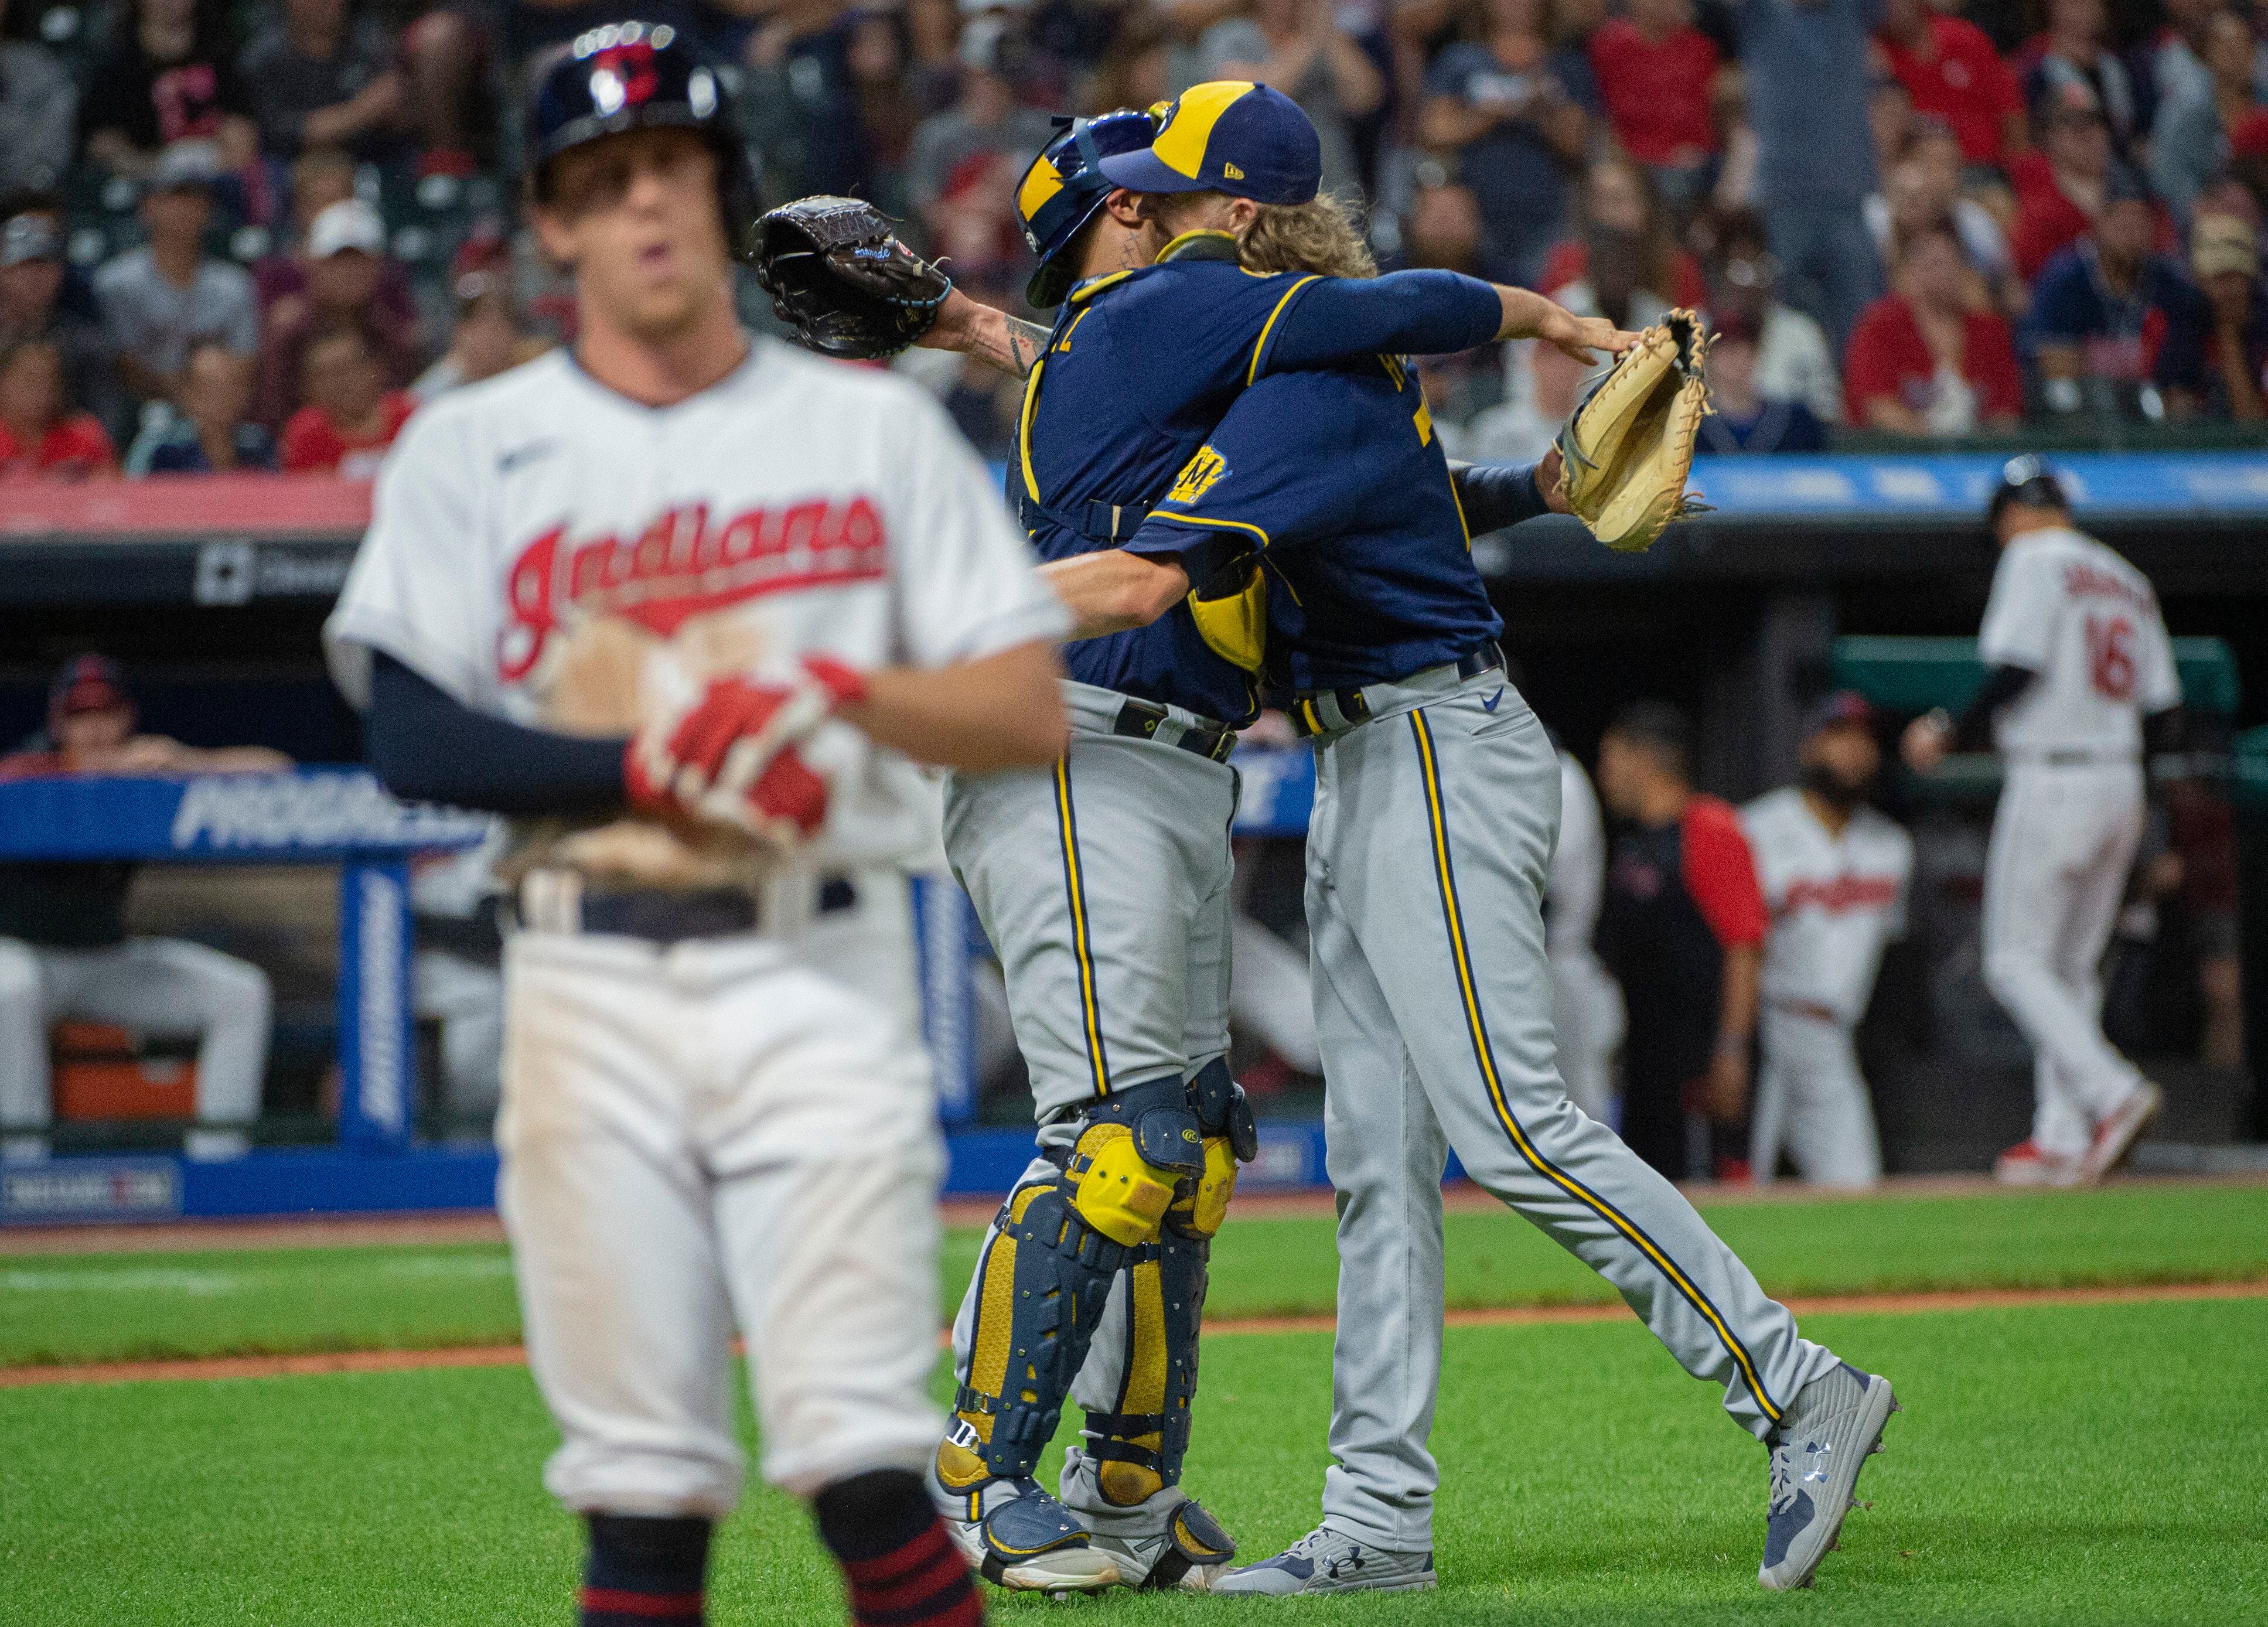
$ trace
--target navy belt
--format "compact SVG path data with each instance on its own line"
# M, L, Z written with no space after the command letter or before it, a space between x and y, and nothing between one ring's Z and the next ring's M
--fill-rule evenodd
M1226 761L1234 748L1238 738L1236 730L1227 724L1199 717L1191 722L1179 722L1167 706L1128 696L1122 703L1111 731L1116 736L1149 740L1185 750L1218 762Z
M1373 712L1366 694L1369 688L1406 684L1428 674L1447 670L1451 663L1443 663L1374 684L1297 692L1289 714L1296 735L1306 738L1369 720ZM1462 657L1453 664L1456 681L1462 681L1503 666L1504 658L1499 645L1492 640ZM1336 722L1325 714L1326 705L1335 711Z
M1061 510L1033 500L1027 491L1018 491L1016 497L1018 520L1028 533L1037 533L1043 520L1062 525L1093 541L1109 547L1131 538L1152 510L1152 504L1145 500L1116 504L1097 499Z
M557 904L537 905L524 888L520 923L536 931L628 937L664 946L698 939L745 935L757 931L763 923L757 896L739 888L713 888L688 891L647 888L581 893L572 900L572 921L559 918ZM816 885L813 903L814 917L839 913L856 907L857 887L846 875L823 877Z

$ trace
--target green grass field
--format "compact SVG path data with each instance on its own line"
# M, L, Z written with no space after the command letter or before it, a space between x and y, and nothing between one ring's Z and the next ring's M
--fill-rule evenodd
M1765 1596L1754 1585L1764 1486L1763 1455L1631 1322L1453 1329L1435 1443L1443 1465L1437 1596L1283 1603L1115 1595L1060 1607L1027 1597L997 1601L1000 1620L1138 1623L1268 1619L1440 1623L1995 1622L2074 1624L2244 1622L2268 1614L2268 1472L2262 1462L2268 1304L2249 1300L1818 1318L1810 1331L1896 1378L1908 1406L1859 1487L1866 1501L1811 1594ZM578 1535L536 1485L553 1435L526 1373L509 1369L0 1390L0 1620L26 1627L87 1623L563 1623L569 1621ZM1213 1340L1189 1480L1257 1557L1312 1523L1323 1461L1328 1336L1241 1335ZM712 1620L721 1625L840 1621L830 1573L794 1504L762 1491L725 1528L711 1582Z
M508 1257L501 1246L444 1246L0 1256L0 1365L509 1343L519 1336ZM1704 1205L1710 1220L1774 1293L1792 1295L2239 1280L2268 1277L2268 1185L2139 1185L2088 1191L1953 1197L1882 1196L1815 1202ZM1327 1314L1331 1307L1336 1266L1326 1218L1233 1218L1217 1242L1208 1314L1223 1316ZM1607 1302L1612 1297L1601 1281L1510 1212L1492 1208L1448 1216L1449 1300L1461 1307ZM942 1270L948 1300L956 1299L973 1267L978 1234L961 1228L949 1234Z

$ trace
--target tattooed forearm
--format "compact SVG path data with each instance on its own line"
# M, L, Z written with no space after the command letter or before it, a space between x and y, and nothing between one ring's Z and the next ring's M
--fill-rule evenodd
M1037 324L1011 317L1003 317L998 347L986 347L986 357L1019 377L1027 376L1034 364L1045 350L1049 330Z

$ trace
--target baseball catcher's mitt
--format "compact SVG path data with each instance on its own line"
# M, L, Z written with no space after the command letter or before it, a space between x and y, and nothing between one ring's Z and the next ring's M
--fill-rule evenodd
M1646 549L1671 520L1708 509L1683 490L1694 457L1699 419L1710 410L1703 372L1706 337L1697 315L1683 309L1668 313L1661 324L1643 330L1638 341L1584 397L1557 438L1563 462L1563 488L1569 508L1610 549L1636 552Z
M751 259L758 282L772 299L775 312L806 348L849 360L886 357L904 350L929 330L953 283L940 269L914 254L895 237L889 221L869 203L854 198L821 195L804 198L768 212L759 219Z

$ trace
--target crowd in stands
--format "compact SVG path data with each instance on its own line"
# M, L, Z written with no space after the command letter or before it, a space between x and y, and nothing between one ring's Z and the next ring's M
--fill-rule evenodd
M2268 419L2268 291L2261 260L2268 169L2268 4L2236 0L648 0L648 18L703 36L738 85L745 138L770 199L828 190L873 197L978 297L1014 306L1029 268L1011 191L1057 113L1156 103L1204 78L1261 78L1298 99L1322 132L1326 183L1359 202L1383 265L1447 267L1526 285L1634 327L1680 305L1706 311L1718 336L1712 454L1817 451L1842 436L1957 438L2120 417L2143 423ZM600 0L0 0L0 478L277 467L364 475L416 403L563 340L570 306L517 218L518 105L533 72L615 8ZM1424 373L1449 447L1464 456L1533 456L1582 384L1551 356L1513 345L1428 364ZM998 454L1013 430L1015 388L974 365L932 356L914 362L977 444Z

